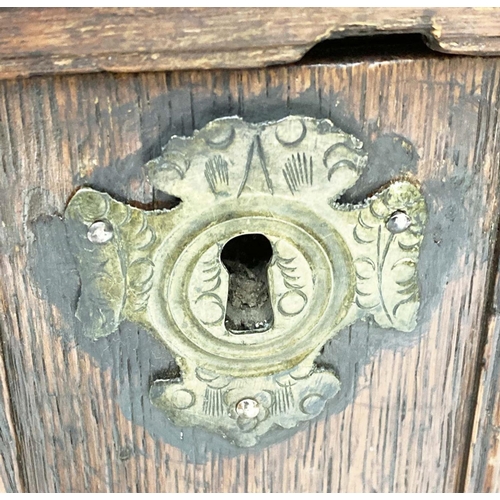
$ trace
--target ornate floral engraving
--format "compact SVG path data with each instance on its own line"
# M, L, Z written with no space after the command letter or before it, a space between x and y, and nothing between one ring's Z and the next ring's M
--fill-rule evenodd
M290 428L319 414L327 401L337 393L340 383L333 372L316 366L314 360L327 340L344 327L367 316L382 326L410 332L416 325L419 304L418 259L426 221L426 208L423 196L413 180L398 180L357 206L339 204L336 200L357 181L368 161L361 142L328 121L293 115L277 122L247 123L236 117L214 120L188 138L173 136L159 157L145 165L153 186L181 198L182 202L175 210L143 211L112 199L109 195L87 188L80 189L69 202L65 215L71 247L79 266L81 289L76 315L82 321L86 335L95 338L113 333L124 319L140 323L165 342L177 358L182 373L180 378L153 382L150 399L178 425L197 425L218 433L240 446L253 446L274 427ZM243 234L264 234L274 251L267 272L274 319L269 330L235 335L224 328L229 277L221 261L221 250L229 240Z
M282 277L284 285L287 289L287 291L281 295L277 303L278 312L286 316L295 316L301 313L306 306L308 301L307 294L303 291L304 287L300 280L300 277L297 273L297 267L292 266L297 257L285 258L277 254L276 257L276 265L279 269Z
M227 189L229 185L229 171L227 162L220 154L208 159L205 165L205 176L210 188L214 194L228 194Z
M356 287L356 304L362 309L370 312L380 326L393 327L405 331L412 331L416 325L416 317L419 301L419 291L416 277L418 256L425 220L425 203L416 187L408 183L395 182L369 203L367 207L359 211L357 223L353 229L353 237L363 250L363 255L355 260L357 282ZM402 211L409 216L411 223L408 228L396 235L387 229L387 223L393 212Z
M182 384L177 382L160 380L155 382L151 392L154 403L166 411L170 418L180 425L201 425L218 431L240 446L252 446L274 426L289 428L295 427L299 422L311 419L322 411L327 401L339 391L339 382L331 372L312 366L306 373L299 367L286 372L259 378L255 380L220 376L214 373L198 370L194 375L185 373ZM237 404L248 397L256 402L257 414L252 419L237 413Z
M148 225L146 213L111 199L109 195L91 190L81 190L66 212L67 223L72 227L70 242L80 268L85 271L80 274L82 283L81 292L76 315L82 322L85 334L95 338L107 335L116 330L120 322L126 317L124 311L129 309L134 312L145 310L151 288L154 266L149 254L156 241L156 232ZM88 230L95 221L107 221L114 236L109 241L103 244L93 244L88 237Z
M313 186L313 171L312 156L306 157L306 153L297 153L286 160L283 170L283 175L292 195L300 190L301 186L306 185Z
M222 273L222 266L219 257L219 252L215 257L207 261L202 261L203 267L202 272L204 276L201 282L201 291L194 302L195 307L200 305L198 315L200 320L204 325L209 326L222 323L225 315L225 305L220 295L216 291L220 288L222 281L221 275Z

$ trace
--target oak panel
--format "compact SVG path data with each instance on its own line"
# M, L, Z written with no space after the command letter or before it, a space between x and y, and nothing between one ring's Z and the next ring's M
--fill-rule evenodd
M488 318L486 343L480 365L481 366L480 379L475 418L471 442L471 447L465 485L465 492L500 492L500 325L499 308L500 276L497 269L496 279L493 297L488 309Z
M434 57L411 60L372 60L353 63L254 70L43 77L0 83L0 218L0 267L3 313L0 318L6 379L6 411L14 417L20 472L26 491L194 491L198 492L267 491L455 491L461 489L467 459L485 317L485 298L492 256L498 198L498 59ZM370 321L347 328L326 346L321 358L335 367L343 386L339 394L318 419L301 425L296 432L278 431L258 448L242 450L198 429L176 428L148 402L150 380L176 368L169 353L145 331L124 323L119 332L94 343L83 338L73 314L80 284L59 217L71 195L80 184L106 190L120 199L151 207L168 205L172 200L151 189L141 168L173 134L190 134L216 117L236 114L254 122L298 113L328 118L363 140L371 161L360 185L344 196L344 201L357 202L394 177L406 173L421 182L430 215L419 268L422 300L419 328L411 335L378 328ZM0 449L4 462L14 463L11 448Z
M23 484L20 476L18 462L20 458L17 447L17 439L11 404L7 374L5 369L4 358L5 353L2 352L2 356L0 356L0 493L9 492L19 492L23 491ZM0 290L0 298L1 300L3 290Z
M350 8L24 8L0 10L0 77L5 78L50 73L80 73L106 70L128 72L210 68L246 68L296 61L318 42L329 38L386 33L421 33L433 49L449 53L487 55L500 54L500 10L496 8Z

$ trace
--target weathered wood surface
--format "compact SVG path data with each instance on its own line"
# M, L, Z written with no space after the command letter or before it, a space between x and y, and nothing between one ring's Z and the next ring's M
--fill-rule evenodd
M65 8L14 9L0 9L0 77L5 78L47 73L111 71L126 72L205 68L245 68L297 61L317 42L330 38L381 33L422 33L432 48L448 53L485 55L500 54L500 9L494 8L247 8Z
M22 488L22 484L19 472L18 461L20 458L18 454L17 441L15 425L13 421L13 411L11 403L10 389L5 368L4 357L9 355L2 350L0 360L0 492L19 492ZM5 291L3 287L0 287L0 301L5 304L3 294ZM0 341L5 337L2 334Z
M46 77L0 82L0 305L0 327L4 368L0 370L1 395L5 417L0 415L0 472L5 490L46 491L195 491L199 492L266 491L460 491L464 486L482 348L486 293L493 250L499 192L498 161L499 59L436 57L400 61L374 61L324 66L276 68L258 70ZM147 184L140 166L157 155L171 134L188 134L216 117L237 114L252 122L295 114L327 117L363 139L371 157L369 171L360 188L345 198L358 199L404 171L421 181L431 215L421 257L422 313L417 331L411 335L379 330L367 322L352 326L327 345L322 358L334 365L343 383L341 393L323 416L256 449L240 450L194 429L176 429L148 401L149 380L169 366L169 354L145 332L125 323L118 333L93 343L83 338L72 317L79 285L58 218L40 217L60 213L77 186L84 184L106 190L121 199L157 206L166 201Z
M465 490L469 492L495 492L500 493L500 275L497 268L497 274L493 298L488 311L488 326L486 344L481 362L481 371L476 413L472 436L471 450L466 478Z

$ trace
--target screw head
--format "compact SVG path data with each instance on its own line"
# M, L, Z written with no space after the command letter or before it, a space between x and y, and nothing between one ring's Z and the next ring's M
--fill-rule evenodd
M239 416L249 419L253 419L259 414L260 410L259 403L255 399L249 398L245 398L238 402L236 406L236 411Z
M106 243L112 239L113 235L113 229L110 223L106 221L96 221L89 226L87 233L87 237L90 242L97 244L102 244Z
M405 212L401 211L395 211L389 218L386 223L386 227L391 233L396 234L404 232L411 224L411 220L409 216Z

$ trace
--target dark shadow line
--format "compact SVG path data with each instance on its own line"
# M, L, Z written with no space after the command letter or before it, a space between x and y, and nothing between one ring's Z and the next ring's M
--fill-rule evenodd
M467 479L467 472L469 465L473 459L472 446L472 440L475 420L480 410L478 406L479 394L483 365L482 361L488 341L488 336L490 320L496 313L496 291L498 276L500 269L500 216L498 216L495 229L495 236L491 238L493 241L491 245L492 253L487 273L486 297L482 313L479 332L480 332L478 349L475 361L475 370L470 399L471 403L471 409L468 416L466 417L464 427L465 443L463 456L459 459L458 476L456 480L456 485L455 492L460 493L464 493ZM485 472L483 467L481 473L483 477Z

